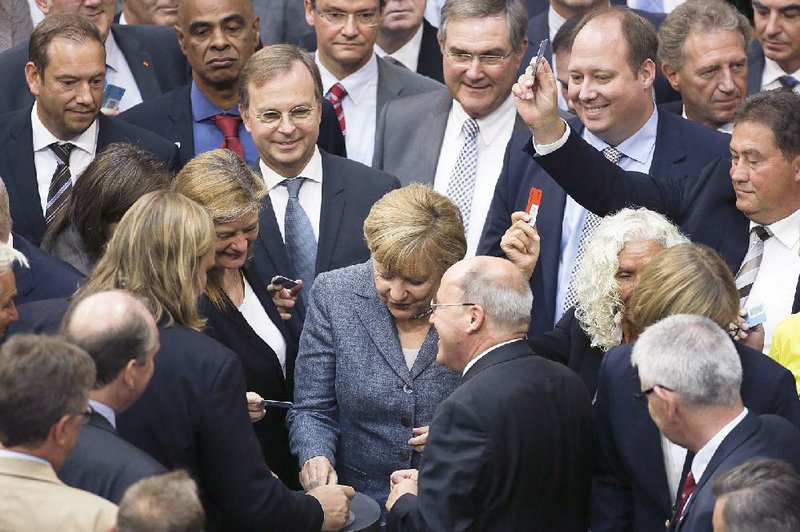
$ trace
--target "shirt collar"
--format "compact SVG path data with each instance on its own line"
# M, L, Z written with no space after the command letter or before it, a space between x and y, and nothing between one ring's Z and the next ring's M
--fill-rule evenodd
M636 132L617 146L614 146L626 156L642 164L646 164L649 159L651 153L655 148L655 144L657 135L658 117L658 112L655 105L652 114L642 127ZM610 145L592 133L588 128L584 128L584 133L583 138L598 151L601 151Z
M798 210L787 217L772 224L766 226L770 234L774 237L789 249L793 249L800 239L800 210ZM750 221L750 229L761 224Z
M94 157L96 150L97 138L99 129L97 119L82 133L71 139L58 139L43 125L38 116L37 111L37 103L34 103L31 113L31 120L33 136L33 148L35 153L49 148L50 144L57 143L70 142L78 148Z
M319 149L315 146L314 152L311 158L303 169L298 175L315 182L322 183L323 178L322 161ZM263 161L259 161L260 169L269 193L288 178L279 174L266 165Z
M89 399L89 405L92 410L102 416L116 429L116 415L114 410L110 407L106 405L95 400Z
M765 63L762 75L762 84L765 86L775 82L782 76L786 75L790 75L800 80L800 70L790 73L785 72L777 63L769 58L765 57Z
M238 104L226 110L219 107L212 103L192 80L190 90L190 95L193 121L198 122L208 119L219 114L226 114L239 116Z
M378 75L377 55L373 52L368 62L357 71L338 81L325 67L319 59L319 53L317 50L315 58L316 62L319 67L323 86L323 94L327 94L331 87L338 82L345 88L347 95L356 106L366 98L370 89L372 88L373 83L377 83Z
M548 10L548 25L550 40L552 41L560 27L566 22L566 19L560 15L550 6ZM532 44L538 47L538 43L534 43Z
M376 43L374 48L377 55L381 57L388 56L392 57L411 70L414 70L416 70L421 45L423 24L421 24L411 39L394 52L390 54L385 51ZM412 69L411 64L415 67Z
M508 344L515 342L520 341L520 338L514 338L516 339L509 340L493 346L478 355L469 362L464 369L462 373L462 377L482 358L499 348Z
M507 123L508 117L517 115L512 93L509 95L498 108L489 114L476 120L479 127L479 137L485 145L490 146ZM454 122L460 126L470 117L457 100L453 100L452 111L452 115ZM457 128L453 128L453 134L458 137L462 132L462 127Z
M121 63L125 62L125 58L115 40L113 33L110 30L105 42L106 58L106 65L111 68L114 72L118 72L125 67Z
M715 129L720 132L731 134L733 128L733 124L734 123L730 122L725 124ZM681 115L683 119L689 120L686 114L685 106L683 106Z
M742 412L727 424L698 451L692 461L691 467L691 471L696 483L699 482L713 456L722 442L727 436L744 418L748 412L748 408L743 408Z
M52 468L52 465L47 461L43 459L26 453L22 453L5 449L0 449L0 458L8 458L25 460L45 465L49 468Z

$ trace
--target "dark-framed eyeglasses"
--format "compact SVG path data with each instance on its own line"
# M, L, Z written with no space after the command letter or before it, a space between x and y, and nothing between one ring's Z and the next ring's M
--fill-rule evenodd
M286 113L282 113L275 110L270 110L254 115L257 121L266 126L271 128L275 128L279 126L284 116L288 116L289 120L296 125L302 123L311 118L313 112L316 107L304 106L297 106Z
M364 11L356 13L350 13L334 10L320 10L315 6L313 9L319 16L328 22L331 26L338 27L344 26L351 18L358 26L369 27L377 26L380 22L381 14L379 11Z
M88 406L83 410L73 415L78 416L80 416L82 425L86 425L89 421L93 412L93 409L89 406Z
M504 55L482 54L478 55L462 52L458 52L444 51L445 55L455 64L459 66L471 66L476 58L479 64L486 66L496 66L500 64L512 54L513 50Z
M642 405L647 406L649 396L654 393L654 392L657 387L668 391L675 391L663 385L656 384L649 388L636 393L634 396Z

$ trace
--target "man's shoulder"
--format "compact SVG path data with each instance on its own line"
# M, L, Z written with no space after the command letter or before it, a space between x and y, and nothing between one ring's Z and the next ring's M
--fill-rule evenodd
M14 133L18 133L22 125L30 131L32 128L30 120L31 110L31 105L24 106L25 107L0 113L0 136L7 132Z
M377 57L379 77L378 82L379 86L387 82L387 78L391 78L399 82L402 87L404 96L405 95L436 90L442 88L442 84L430 78L423 76L404 67L378 57Z
M19 76L24 77L24 73L23 69L28 60L28 43L27 41L0 53L0 72L7 73L16 72Z
M123 39L130 36L146 43L152 48L155 43L152 40L163 41L171 43L175 40L177 45L177 36L175 30L171 27L152 24L133 25L129 24L120 24L114 23L111 29L116 39L122 36Z
M125 142L137 144L141 147L152 152L167 161L176 147L173 143L157 134L136 124L130 123L117 117L109 118L101 114L98 116L100 132L99 139L106 140L101 144L99 140L97 148L99 152L108 145L114 142Z
M663 134L667 132L677 132L686 147L691 151L698 153L702 153L706 156L723 156L729 154L730 135L723 133L704 125L667 111L659 113L659 121L663 121L663 127L658 127L658 133Z
M453 99L448 89L442 85L433 90L425 92L402 96L387 103L386 108L387 115L392 115L392 118L401 118L406 117L407 119L418 123L421 118L429 116L432 113L445 113L445 119L452 105Z
M177 106L187 106L190 110L191 106L190 86L186 85L144 101L120 114L119 118L123 119L127 122L138 125L150 123L154 121L160 122L166 119L173 114Z
M399 180L394 176L383 171L372 168L356 161L328 153L321 150L324 176L334 175L345 189L362 195L366 192L373 191L383 191L381 195L400 186ZM323 188L327 180L323 178Z

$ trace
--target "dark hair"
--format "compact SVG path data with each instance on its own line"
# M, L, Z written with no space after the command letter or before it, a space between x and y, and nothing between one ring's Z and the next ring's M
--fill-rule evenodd
M766 530L773 532L795 532L800 529L800 475L787 463L781 460L762 458L754 458L723 474L715 479L712 490L714 494L724 505L722 514L726 532L758 532Z
M563 48L564 49L571 50L574 37L574 32L576 27L581 20L582 16L573 16L566 20L557 31L552 41L552 49L554 53Z
M45 441L52 426L65 415L76 415L82 413L88 399L88 392L95 379L94 363L86 352L61 338L36 335L15 335L5 342L0 350L0 443L6 447L39 445Z
M775 144L788 162L800 154L800 96L789 89L776 89L778 90L763 91L746 98L735 113L734 124L746 122L758 123L767 127L772 131Z
M245 109L249 106L249 87L251 83L258 87L275 78L288 72L299 62L309 71L313 80L316 100L321 103L323 95L322 83L319 69L312 56L297 46L286 44L276 44L261 49L250 57L241 72L239 94L240 106Z
M607 17L619 20L623 37L627 46L628 54L628 62L633 74L637 75L641 68L648 59L656 63L658 47L658 37L655 27L648 21L627 7L619 6L611 6L593 9L584 15L573 31L572 41L587 24L596 19Z
M71 224L82 238L90 259L95 263L104 251L107 241L104 226L118 222L131 206L147 192L166 189L169 185L170 175L163 162L151 153L133 144L113 143L106 147L89 165L75 183L66 208L62 210L48 228L41 247L46 251L52 251L59 235Z
M95 25L85 17L77 13L54 13L49 15L33 29L28 46L30 60L42 76L49 62L49 47L53 40L57 38L65 39L74 43L84 43L88 41L96 41L104 50L104 42L99 31Z

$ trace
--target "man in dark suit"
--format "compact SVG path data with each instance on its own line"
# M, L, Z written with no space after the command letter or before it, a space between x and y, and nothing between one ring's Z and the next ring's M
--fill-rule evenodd
M240 101L240 111L246 127L252 135L260 156L259 168L270 192L259 215L260 227L259 236L252 248L259 273L267 284L275 274L303 279L307 293L316 274L367 260L369 254L363 239L362 225L373 203L389 191L400 186L396 178L352 161L326 153L315 146L319 130L322 89L318 68L309 55L290 45L274 45L258 52L249 60L242 74ZM290 185L300 185L297 199L290 197ZM292 217L302 215L304 222Z
M424 19L425 0L387 0L376 40L376 53L382 57L388 56L394 59L411 70L440 82L444 83L442 67L442 55L437 36L437 29Z
M712 161L695 180L661 179L629 173L608 161L570 131L557 115L557 109L545 99L547 94L554 98L552 71L546 66L537 76L536 95L531 89L530 76L521 77L517 103L518 110L530 127L537 144L535 149L530 143L525 149L575 200L601 216L633 203L661 212L677 223L688 236L713 248L722 255L732 272L739 273L743 263L757 254L761 257L759 267L736 277L743 308L762 304L766 315L764 348L768 349L775 323L784 317L800 310L798 241L791 235L798 229L800 213L800 185L796 178L796 169L800 162L800 96L788 91L767 91L748 97L736 113L730 146L733 162L723 158ZM586 176L586 168L592 168L591 177ZM751 246L755 249L745 261Z
M528 326L531 291L519 271L508 261L491 257L478 257L458 262L443 275L430 320L440 334L437 362L463 374L461 384L439 407L432 421L420 470L402 470L391 474L392 491L387 502L389 530L513 530L584 531L588 528L588 501L591 449L591 409L588 395L579 377L561 365L535 356L524 340Z
M113 142L130 142L152 152L174 169L177 165L177 148L166 140L148 131L104 116L100 111L105 75L105 52L98 29L82 16L70 13L49 15L32 33L31 61L24 68L30 90L37 100L34 106L9 113L0 119L0 141L6 153L0 159L0 173L7 187L16 231L38 246L46 229L46 223L65 205L73 182L99 151Z
M125 410L138 399L149 383L154 371L154 357L159 348L159 332L152 315L140 302L124 291L96 293L78 302L65 318L63 329L68 341L85 350L93 359L97 370L94 387L89 391L89 405L92 411L71 454L67 458L58 473L59 478L68 485L91 492L117 504L129 486L143 478L164 473L166 469L152 458L120 437L116 431L116 416Z
M650 416L662 434L673 443L687 449L690 453L676 500L676 507L670 525L670 531L712 531L712 513L715 501L711 486L717 476L756 456L786 460L800 471L800 430L784 418L770 414L758 415L743 406L741 394L743 368L735 348L719 325L707 318L695 315L675 315L664 319L646 329L633 348L632 363L638 370L640 385L637 397L646 403Z
M243 67L259 44L259 21L254 14L252 2L248 0L231 0L221 9L219 3L209 0L186 0L179 3L177 31L179 44L192 69L192 79L189 85L151 99L122 114L120 118L172 140L179 146L180 164L184 164L196 155L220 147L229 148L243 156L250 166L256 165L259 158L256 148L239 115L239 78ZM328 104L321 141L324 147L335 153L344 155L344 141L332 107ZM225 30L232 23L238 31ZM209 33L215 35L213 39L208 38ZM204 28L202 33L195 28Z
M597 152L613 148L624 155L619 160L620 167L680 181L692 180L712 159L728 154L728 138L724 135L655 108L651 91L656 68L657 38L655 31L649 23L628 9L618 7L598 12L593 19L581 21L572 49L570 63L574 79L570 82L569 95L581 122L571 122L579 133ZM530 334L539 334L549 331L574 302L567 297L582 238L587 241L589 234L583 236L587 218L592 217L522 150L531 137L528 132L516 134L510 141L477 253L501 256L500 241L510 223L512 213L526 208L532 186L543 191L536 227L542 238L541 254L531 279L534 300ZM598 71L611 71L609 80L598 81L595 76ZM621 20L629 21L629 32L621 31ZM609 40L621 43L612 48L602 45ZM639 65L634 76L631 71L631 64Z
M46 16L62 12L77 12L87 17L97 26L106 50L107 78L105 82L126 89L118 110L124 110L140 102L183 85L188 82L188 69L171 28L152 25L126 25L112 24L115 7L115 0L103 0L99 2L75 2L71 0L37 0L37 5ZM30 106L33 100L25 80L25 66L29 59L28 52L29 43L26 42L0 55L0 93L3 97L0 101L0 114Z
M800 23L791 15L798 7L792 0L753 0L753 18L756 38L751 45L748 55L748 95L761 91L784 87L795 88L800 81Z

